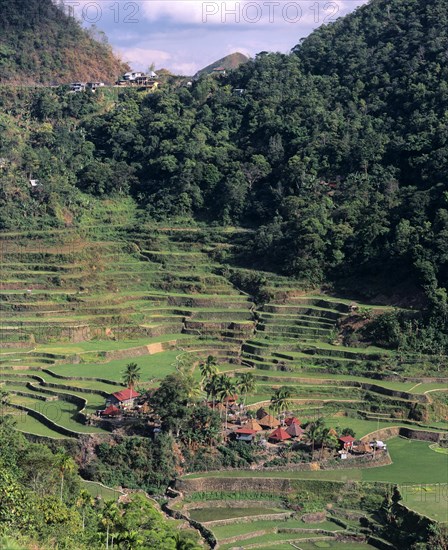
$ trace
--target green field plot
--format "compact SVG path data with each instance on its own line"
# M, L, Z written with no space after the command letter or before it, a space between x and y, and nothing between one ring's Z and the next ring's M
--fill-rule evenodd
M68 429L78 433L104 433L104 430L91 426L87 426L74 419L79 411L75 404L63 400L51 401L41 401L30 397L11 395L9 400L13 404L22 405L43 415L48 419L57 425Z
M448 485L444 484L419 484L417 485L400 485L400 492L402 496L402 503L409 508L419 513L427 516L437 521L447 523L448 521Z
M80 481L84 489L88 491L93 498L99 498L104 501L111 500L117 500L124 492L111 488L107 487L99 483L83 480Z
M114 360L107 363L98 364L59 365L52 368L52 372L65 376L73 376L97 378L102 378L118 382L121 381L123 371L127 363L136 361L141 369L141 383L161 378L171 373L175 370L175 366L176 358L182 353L178 350L157 353L153 355L141 356L133 359L129 359Z
M109 340L94 340L72 344L69 343L60 345L56 344L41 344L37 345L36 350L60 354L81 354L85 352L99 351L111 351L122 350L157 343L162 343L177 340L187 339L189 335L175 334L167 334L154 337L148 337L117 341Z
M301 538L309 538L313 536L309 533L294 534L290 533L266 533L265 535L252 537L236 542L219 545L221 550L229 550L237 548L245 549L250 548L279 550L291 550L294 548L302 548L305 543L301 541ZM330 544L331 538L323 535L316 535L316 544L318 541L322 544ZM327 546L313 546L315 550L319 548L334 548ZM362 550L367 550L368 546L362 546ZM352 550L353 547L348 546L348 550ZM359 550L357 546L353 550ZM294 546L291 545L292 542Z
M13 417L15 422L15 428L20 431L26 433L38 436L60 440L67 439L67 437L51 429L35 418L31 416L24 411L15 410L13 413Z
M343 529L333 522L327 521L320 523L313 524L305 523L297 519L289 519L277 521L268 520L252 521L248 523L234 523L229 525L221 526L211 527L212 532L218 540L222 540L228 538L247 534L253 532L264 530L272 531L283 528L292 529L301 529L308 530L311 532L289 535L289 538L297 538L313 536L313 530L339 531Z
M285 512L284 509L277 508L249 507L236 508L224 507L205 507L192 510L189 511L189 516L194 520L201 522L205 522L228 519L237 518L267 514L272 514Z
M367 550L377 548L366 543L345 542L341 542L328 540L329 541L303 542L299 542L298 548L301 550L317 550L321 549L332 550ZM291 550L292 546L276 546L271 547L267 546L261 546L260 549L267 550L271 548L277 550L284 550L287 548Z

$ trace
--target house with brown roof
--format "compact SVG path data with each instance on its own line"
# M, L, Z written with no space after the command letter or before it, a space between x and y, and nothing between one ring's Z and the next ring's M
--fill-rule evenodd
M266 414L265 416L258 420L259 425L265 429L272 429L277 427L280 426L280 422L274 417L272 415Z
M244 423L244 428L248 429L253 430L256 432L262 431L263 429L257 421L253 419L250 419L245 425Z
M303 435L304 431L300 426L299 424L293 423L287 427L286 431L291 437L300 439Z

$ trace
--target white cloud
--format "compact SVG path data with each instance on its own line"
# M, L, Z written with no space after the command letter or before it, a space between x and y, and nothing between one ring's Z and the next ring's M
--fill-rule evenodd
M319 24L333 20L359 5L364 4L368 0L319 0L299 0L295 1L277 0L196 0L168 0L156 1L139 2L141 12L145 19L152 22L166 20L180 24L223 25L234 25L251 26L266 25L278 27L296 25Z
M188 62L173 62L170 66L171 71L176 74L186 76L192 76L201 68L200 64L196 63Z
M172 59L172 55L169 52L142 47L123 47L119 49L120 56L124 61L129 63L134 70L147 70L149 66L153 63L159 68L163 66L167 62Z

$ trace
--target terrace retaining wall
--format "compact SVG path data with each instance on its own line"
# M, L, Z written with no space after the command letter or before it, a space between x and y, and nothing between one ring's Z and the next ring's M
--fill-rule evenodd
M362 437L360 441L367 442L373 439L384 441L395 437L400 436L410 439L420 440L425 441L438 442L442 436L442 432L432 432L424 430L404 427L391 427L389 428L383 428L370 433Z
M183 510L188 511L203 508L205 502L207 503L207 506L214 508L238 508L247 507L249 503L251 507L279 507L280 505L279 500L210 500L204 501L188 502L183 505Z

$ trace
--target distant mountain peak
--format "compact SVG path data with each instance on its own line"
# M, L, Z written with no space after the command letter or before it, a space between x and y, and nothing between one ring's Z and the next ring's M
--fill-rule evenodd
M237 68L241 65L248 62L250 58L247 56L239 52L235 52L224 57L216 61L202 69L197 72L194 77L198 78L203 75L208 74L212 74L215 72L223 72Z

